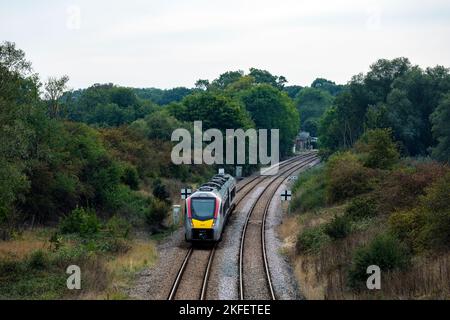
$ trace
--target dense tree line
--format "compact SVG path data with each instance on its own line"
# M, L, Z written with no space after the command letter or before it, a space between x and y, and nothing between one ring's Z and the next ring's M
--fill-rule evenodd
M168 201L137 190L151 183L149 179L157 177L175 177L192 180L197 175L202 173L201 168L180 168L170 165L170 132L181 125L168 115L155 118L148 112L153 105L139 100L132 90L111 85L96 85L82 92L77 92L71 97L61 95L67 78L50 78L43 87L38 77L32 70L31 65L25 58L25 53L15 47L14 43L6 42L0 46L0 133L2 137L0 144L0 236L6 238L17 225L55 222L78 207L89 208L106 217L118 214L132 222L146 221L158 226L167 210L160 202ZM130 122L140 117L142 122L119 128L107 128L99 130L82 122L102 126L112 126ZM100 109L105 110L108 105L119 111L101 117ZM123 111L127 116L118 121L110 119L120 116Z
M391 60L381 59L372 65L368 73L354 76L342 92L337 95L332 106L324 113L319 127L320 135L320 143L326 154L352 146L355 142L367 129L380 128L391 128L395 139L399 144L402 154L414 156L431 154L438 159L448 161L449 157L448 106L448 94L450 90L450 76L449 69L439 66L424 69L413 65L405 57Z

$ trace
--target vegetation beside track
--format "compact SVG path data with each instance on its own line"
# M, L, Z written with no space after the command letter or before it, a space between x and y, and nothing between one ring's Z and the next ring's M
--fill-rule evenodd
M429 298L450 298L448 283L450 279L450 169L447 165L428 159L400 158L389 129L368 130L352 149L334 154L322 165L306 173L295 183L292 207L295 216L288 219L298 235L290 252L291 257L295 264L296 275L307 298L327 299L374 298L378 299ZM381 290L367 290L366 283L368 276L366 270L369 265L378 265L382 272ZM288 227L283 227L287 237Z

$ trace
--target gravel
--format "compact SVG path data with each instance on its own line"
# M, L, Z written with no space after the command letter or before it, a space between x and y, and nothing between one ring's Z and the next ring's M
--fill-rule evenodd
M245 198L248 200L243 200L235 210L228 224L222 241L217 248L211 271L210 280L208 285L207 298L217 300L235 300L239 299L239 253L241 233L244 225L247 213L259 195L264 190L264 186L258 186Z
M132 299L159 300L165 300L168 296L174 280L188 249L189 244L184 241L184 230L180 228L158 246L159 257L157 263L150 268L144 270L138 274L134 287L131 288L128 293Z
M275 199L272 200L266 220L266 239L267 257L273 286L277 299L284 300L297 300L304 299L300 292L300 289L295 278L293 270L287 258L280 250L282 246L282 242L279 238L276 229L282 222L285 214L281 207L281 200L279 196L285 189L290 189L293 183L285 181L277 190ZM294 176L298 174L317 163L313 163L299 170Z
M247 214L251 207L265 187L259 186L247 195L246 200L242 201L231 216L225 230L222 242L218 244L212 265L207 290L206 298L212 300L239 300L239 250L241 234ZM129 290L130 297L134 299L166 299L179 269L190 245L184 241L184 229L180 228L158 246L159 258L157 262L153 267L143 270L138 276L134 287ZM276 192L276 198L272 201L266 221L266 238L267 254L273 285L277 298L285 300L302 298L291 267L288 262L286 257L280 252L281 242L277 235L276 228L281 223L284 214L281 208L278 194L287 187L283 184ZM264 270L261 266L261 272L255 272L256 278L261 277L265 278ZM268 298L262 291L260 295L255 293L254 298ZM256 225L255 231L261 224L251 222L248 226ZM196 298L188 296L182 298ZM267 179L265 185L271 180ZM260 268L256 264L254 268ZM199 274L197 278L204 276ZM260 248L260 242L258 238L258 243ZM250 250L246 248L244 252Z

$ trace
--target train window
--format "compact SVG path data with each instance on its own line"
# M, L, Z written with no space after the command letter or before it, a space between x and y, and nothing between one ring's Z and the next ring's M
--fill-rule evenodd
M214 218L214 215L216 203L215 198L192 198L191 203L191 210L192 218L198 220L208 220Z

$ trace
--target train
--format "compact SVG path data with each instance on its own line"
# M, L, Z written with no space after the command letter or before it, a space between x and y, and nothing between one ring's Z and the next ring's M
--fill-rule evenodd
M185 238L187 242L216 242L221 241L224 228L229 217L235 206L236 190L236 181L234 177L228 174L220 173L211 178L208 182L202 185L185 200L185 217L184 221L185 233Z

